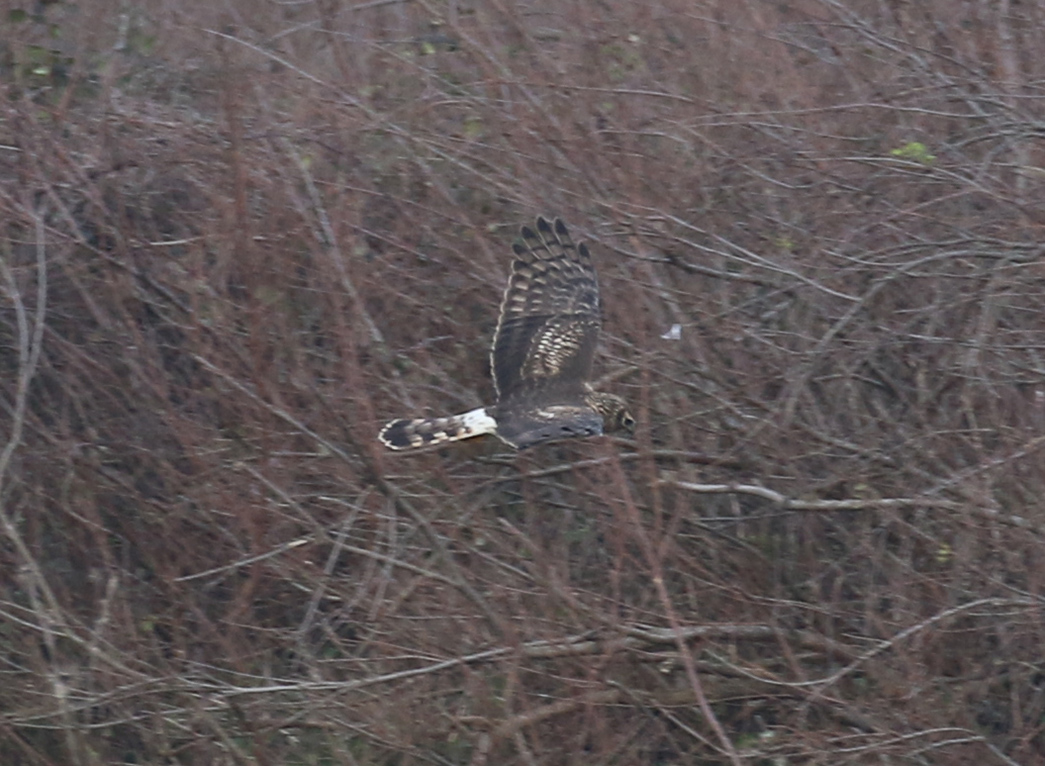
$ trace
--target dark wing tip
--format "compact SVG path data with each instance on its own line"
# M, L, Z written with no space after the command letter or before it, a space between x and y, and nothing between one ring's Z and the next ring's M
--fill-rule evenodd
M569 233L567 228L565 224L561 218L556 218L554 223L555 229L556 234L561 237L569 237Z
M514 242L512 246L513 251L517 256L521 256L525 254L527 250L525 246L518 242Z
M536 223L538 229L542 235L552 235L552 227L543 216L538 216ZM556 224L560 223L558 219L556 219Z

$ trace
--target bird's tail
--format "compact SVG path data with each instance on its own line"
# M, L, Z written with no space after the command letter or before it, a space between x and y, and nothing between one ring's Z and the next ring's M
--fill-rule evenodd
M464 414L443 418L399 419L388 422L378 434L379 440L388 448L396 451L413 450L488 434L496 433L497 425L495 419L488 414L486 408L480 408Z

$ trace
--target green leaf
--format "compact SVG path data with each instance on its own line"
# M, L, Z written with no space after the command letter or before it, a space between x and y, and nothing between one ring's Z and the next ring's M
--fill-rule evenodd
M902 159L910 160L924 164L929 165L936 159L935 155L931 154L923 143L919 142L910 142L903 146L892 150L889 155Z
M483 124L481 118L474 116L468 116L464 122L464 134L469 139L476 139L483 133Z

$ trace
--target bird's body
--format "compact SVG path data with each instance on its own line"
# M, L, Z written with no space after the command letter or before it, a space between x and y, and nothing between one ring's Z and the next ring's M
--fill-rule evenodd
M584 242L574 245L562 220L551 223L538 217L536 231L525 226L521 230L523 243L514 245L515 258L504 297L491 353L491 363L498 404L450 417L391 420L381 431L378 438L391 450L409 450L491 433L518 449L557 439L602 435L603 431L631 427L634 422L620 396L594 391L589 382L601 321L601 306L597 278L588 249Z

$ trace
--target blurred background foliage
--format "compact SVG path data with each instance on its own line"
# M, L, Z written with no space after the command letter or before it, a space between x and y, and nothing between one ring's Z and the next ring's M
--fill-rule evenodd
M1045 763L1045 661L1042 654L1045 411L1042 234L1045 9L1038 2L617 0L201 2L194 0L7 2L0 34L0 370L0 760L5 764L638 764ZM634 438L566 442L512 455L494 439L404 458L383 452L374 436L387 417L457 412L492 401L487 353L518 227L538 214L561 216L596 255L606 313L598 372L606 388L627 397L640 423Z

